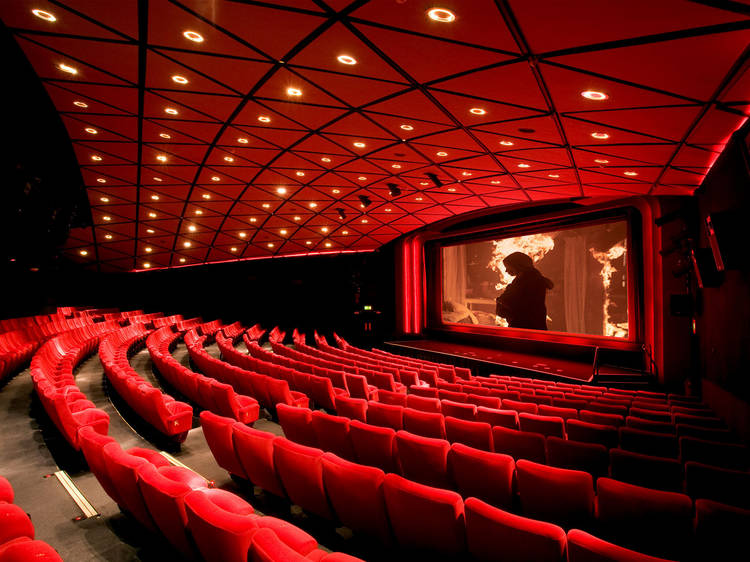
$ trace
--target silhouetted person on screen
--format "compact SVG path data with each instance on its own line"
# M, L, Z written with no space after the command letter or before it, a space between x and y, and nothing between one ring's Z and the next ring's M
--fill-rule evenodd
M546 330L546 308L545 304L546 292L552 288L554 284L551 280L545 277L534 267L533 260L525 254L520 252L514 252L502 260L508 274L516 278L511 283L496 300L496 314L508 321L509 327Z

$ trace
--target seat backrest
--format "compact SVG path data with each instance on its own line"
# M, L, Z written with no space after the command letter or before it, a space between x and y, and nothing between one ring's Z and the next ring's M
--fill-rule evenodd
M693 461L689 461L684 464L685 470L685 491L693 499L704 498L746 509L750 509L750 472L721 468Z
M477 407L473 404L452 401L452 400L443 399L441 402L441 413L445 416L450 416L470 421L474 421L476 417Z
M492 426L499 426L511 429L518 429L518 413L514 410L504 410L497 408L492 408L480 406L477 409L476 421L488 423Z
M369 401L367 411L367 423L383 427L389 427L397 431L403 429L403 413L404 407L399 405L394 405L377 402ZM383 393L379 393L381 397Z
M349 435L349 419L341 416L334 416L317 410L312 412L312 422L313 428L317 437L318 446L326 452L331 452L345 459L352 461L356 460L356 456Z
M327 519L331 519L333 515L326 495L322 477L322 460L323 450L298 444L286 439L276 439L274 443L274 463L279 477L288 497L292 502L309 511Z
M274 460L274 452L273 443L278 437L268 432L255 429L240 423L236 423L232 426L233 434L233 439L236 455L249 481L270 493L280 497L285 495L282 485L277 475Z
M545 437L541 434L514 430L498 426L493 427L493 446L496 453L508 454L516 460L522 459L526 459L541 463L546 463L546 456Z
M566 424L566 428L568 440L580 442L600 444L608 448L617 447L619 443L619 436L618 429L613 426L600 424L579 420L569 419Z
M300 444L316 448L318 444L317 435L312 425L312 411L308 408L303 408L282 404L278 404L276 409L279 422L286 438Z
M603 540L578 529L570 529L567 534L568 562L620 561L635 562L669 562L664 559L650 556L625 548Z
M556 437L547 437L546 441L547 449L547 460L549 465L555 467L588 472L595 479L599 477L608 475L609 467L609 460L608 449L603 445L596 443L589 443L563 439Z
M353 419L350 423L350 437L356 456L357 462L365 465L377 467L386 472L399 472L395 446L396 431L389 427L383 427L364 423Z
M545 416L526 413L523 412L519 414L519 423L521 431L540 433L546 436L552 436L561 438L565 438L565 422L563 418L554 416Z
M617 448L609 450L610 460L610 476L615 479L640 486L666 491L681 492L683 488L683 466L677 459L641 454Z
M518 400L502 399L502 408L505 409L514 410L520 413L526 413L537 414L538 410L538 405L534 403L528 402L523 402Z
M451 443L462 443L471 447L487 451L493 451L492 440L492 428L488 423L472 421L446 416L445 420L446 438Z
M457 490L464 498L475 497L503 509L512 509L514 498L514 483L515 461L508 455L479 450L460 443L453 443L448 453L448 467L449 475Z
M218 415L205 409L200 414L200 421L204 436L209 447L217 463L231 474L238 476L242 478L248 478L236 455L232 434L232 428L235 422L234 419Z
M447 457L450 446L446 440L425 437L400 430L396 435L396 451L401 473L405 478L430 486L445 488L451 488L451 483L447 470Z
M657 432L649 431L627 427L619 427L620 443L620 448L634 452L648 455L674 458L678 458L679 452L678 442L676 436Z
M587 410L580 410L578 419L585 422L603 425L607 425L617 427L624 425L624 415Z
M424 397L410 394L406 396L406 406L413 409L426 412L437 413L441 413L441 404L439 399Z
M748 454L748 448L743 445L739 445L717 442L685 436L679 438L679 445L680 457L683 462L694 461L715 466L737 470L747 470L750 462L750 457Z
M366 421L368 403L367 400L345 396L336 396L335 400L336 408L336 413L341 416L354 420L358 420L364 422Z
M403 426L404 430L417 435L441 439L446 439L444 416L439 413L434 413L417 410L408 407L403 409Z

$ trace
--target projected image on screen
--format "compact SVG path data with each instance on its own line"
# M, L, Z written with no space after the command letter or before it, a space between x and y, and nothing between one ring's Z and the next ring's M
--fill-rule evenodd
M609 222L519 236L442 247L442 320L447 323L466 323L489 326L533 329L622 338L628 338L627 265L627 224L625 220Z

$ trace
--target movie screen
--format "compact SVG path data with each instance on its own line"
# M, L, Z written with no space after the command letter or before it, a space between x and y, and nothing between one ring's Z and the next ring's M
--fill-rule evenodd
M619 220L520 236L478 241L442 247L442 318L444 323L460 323L487 326L521 328L621 338L628 338L627 220Z

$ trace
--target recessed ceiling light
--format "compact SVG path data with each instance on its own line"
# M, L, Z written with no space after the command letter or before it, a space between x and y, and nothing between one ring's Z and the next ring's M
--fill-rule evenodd
M468 176L472 176L472 173L470 172L465 171L461 173L463 174L461 175L468 177Z
M301 177L305 176L305 172L301 171L296 171L296 175L299 177Z
M265 123L269 123L271 120L271 118L267 116L263 115L259 116L258 117L258 121Z
M249 220L249 222L253 223L257 222L257 218L253 217L252 216Z
M239 236L240 238L244 238L248 235L244 232L239 232Z
M212 181L217 182L221 180L222 179L218 176L212 176L211 179Z
M177 83L183 85L188 83L188 79L182 76L178 75L172 75L172 80Z
M400 169L402 166L399 164L392 164L392 168L396 169Z
M285 229L281 229L280 232L281 235L284 236L289 232Z
M273 248L274 247L274 243L269 242L267 245L269 248Z
M88 104L84 102L78 100L73 102L75 106L83 108L88 108Z
M102 217L104 221L111 221L111 216L106 216L106 215Z
M211 195L209 193L205 193L201 195L203 196L202 197L207 200L211 198Z
M144 248L145 252L150 253L154 250L150 247L146 247Z
M189 241L185 241L183 244L184 247L187 248L191 247L192 245L193 244Z
M163 110L168 114L173 115L178 115L178 111L177 110L173 108L168 107Z
M600 132L594 132L590 134L592 135L591 136L596 139L602 140L610 138L610 136L608 133Z
M609 96L605 93L599 91L588 90L582 91L580 95L583 97L591 100L600 101L608 99Z
M113 239L113 235L111 234L107 234L103 237L105 237L105 239L109 240Z
M158 182L162 182L163 180L162 178L158 177L153 177L153 181L154 180Z
M335 194L339 194L340 192L340 190L338 189L332 189L332 193Z
M154 194L152 196L151 194L151 199L154 200L158 200L161 198L158 195Z
M186 258L182 257L179 260L180 263L184 263L186 262Z
M228 162L234 162L234 158L230 156L225 156L223 159Z
M367 145L365 143L361 142L354 142L353 145L354 146L358 148L363 148Z
M58 19L51 13L43 10L37 9L33 9L32 12L35 16L48 22L54 22Z
M414 200L418 201L422 201L423 199L424 198L419 196L414 198L416 199Z
M413 130L415 128L411 125L407 124L403 124L399 126L401 127L400 128L404 130L409 131Z
M81 256L85 256L88 255L88 251L86 250L80 250L79 253Z
M240 143L245 144L249 143L249 140L246 138L239 138L236 140Z
M297 97L302 95L302 91L299 89L291 87L288 87L286 91L287 95L293 96Z
M471 114L478 115L484 115L486 114L486 110L482 108L472 108L469 110Z
M437 152L436 155L442 157L448 156L448 153L444 151L439 151L441 152Z
M340 233L343 235L347 235L350 233L346 230L344 230Z
M321 160L322 162L329 163L331 162L331 159L327 157L322 157Z
M195 209L195 214L198 215L202 215L203 213L203 211L199 209L197 209L196 211Z
M359 181L363 181L367 180L367 177L365 176L359 176L358 179Z
M151 218L156 218L157 216L157 214L153 212L149 212L148 215Z
M65 72L73 75L77 75L78 74L78 70L74 67L71 66L64 63L60 63L58 66L59 69Z
M266 208L270 208L270 204L268 203L264 203L263 202L262 207L268 209Z
M597 163L601 164L605 164L609 163L609 160L605 159L595 159L594 162Z
M151 266L152 265L148 262L144 262L143 265L144 268L150 268Z
M235 252L237 251L237 247L231 247L230 250L231 252Z
M96 129L89 127L84 129L85 131L86 132L90 134L98 134L98 132Z
M561 176L558 174L548 174L548 177L553 178L558 178Z
M284 195L287 193L287 189L284 187L278 187L276 191L278 195Z
M97 182L102 183L106 183L107 180L103 178L97 178Z
M390 208L385 208L384 211L386 212L390 212L393 210Z
M498 185L502 182L498 180L492 180L490 183L494 185Z
M302 220L300 216L295 216L294 215L293 220L298 221Z
M446 189L450 192L455 192L456 190L456 188L450 187Z
M167 139L171 139L171 135L170 135L166 133L161 133L158 135L162 138Z
M321 230L323 233L327 233L329 231L328 227L322 227Z
M519 163L518 166L520 168L530 168L530 165L525 163Z
M624 175L631 176L637 176L638 174L637 172L633 171L626 171L625 170Z
M515 144L511 141L503 140L505 141L500 141L499 144L505 146L512 146Z
M423 181L419 183L421 184L419 185L426 186L430 185L430 183L426 181Z
M166 162L167 160L167 159L166 155L157 155L156 159L162 162Z
M353 65L357 64L357 60L351 56L342 54L337 57L337 60L343 64L349 65Z
M200 34L194 31L193 31L188 30L183 32L183 36L187 39L194 42L199 43L203 42L204 40L203 36Z
M368 219L363 219L362 218L361 223L366 224L369 222Z
M308 240L304 243L307 245L311 245L313 243L309 240Z
M315 208L319 205L315 202L310 202L309 205L310 208Z
M98 155L92 155L91 158L91 160L96 161L102 161L102 157Z
M325 247L330 248L332 245L332 243L330 242L326 242L325 245Z
M149 228L145 231L150 234L154 234L155 232L154 230Z
M197 229L197 227L193 225L191 225L187 227L190 232L195 232Z
M441 8L431 8L427 13L428 17L434 21L445 23L449 23L455 21L456 17L454 13L449 10Z

